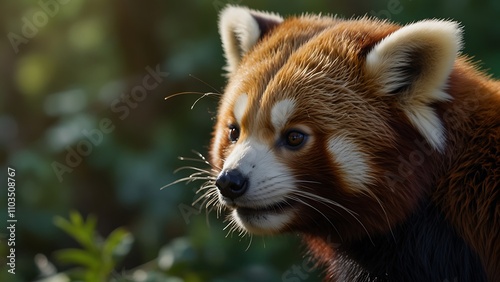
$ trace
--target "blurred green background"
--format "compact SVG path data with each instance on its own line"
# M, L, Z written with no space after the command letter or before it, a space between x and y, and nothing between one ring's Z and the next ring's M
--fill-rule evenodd
M453 19L462 23L465 31L465 53L469 54L496 78L500 77L500 0L423 1L408 0L354 1L252 1L244 0L172 1L24 0L4 1L0 4L0 169L0 220L0 281L32 281L70 270L75 266L60 262L55 256L56 250L81 246L54 224L54 216L68 218L70 210L77 210L85 217L91 214L97 217L96 232L105 238L118 227L128 230L134 239L126 256L118 262L109 279L123 281L318 281L318 271L312 271L297 236L293 234L275 237L239 237L237 233L229 236L222 218L217 219L216 214L189 208L201 183L179 184L160 190L165 185L185 176L186 172L173 173L176 168L187 165L204 166L200 163L179 160L178 156L197 158L194 150L206 156L217 103L216 95L201 99L192 110L191 105L205 92L222 92L225 82L221 69L224 63L217 30L218 12L227 4L238 4L287 15L308 12L340 15L346 17L367 14L406 23L425 18ZM7 222L7 166L16 169L16 275L7 273L6 258L9 253ZM164 97L180 92L194 92L198 94L180 96L164 101Z

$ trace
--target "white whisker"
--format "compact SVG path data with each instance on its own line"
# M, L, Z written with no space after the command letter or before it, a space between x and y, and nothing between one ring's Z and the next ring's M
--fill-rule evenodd
M210 175L210 171L209 171L205 169L200 168L191 166L184 166L179 168L178 167L175 171L174 169L174 173L177 173L181 171L190 169L196 171L200 172L201 173L205 173L209 175Z
M250 241L246 249L245 248L245 252L248 251L253 241L253 234L249 234L250 240Z
M189 76L202 83L210 88L218 94L222 96L222 94L218 93L218 91L215 87L201 79L191 74L189 74Z
M342 241L342 239L341 235L338 230L335 226L325 214L315 207L308 203L304 201L297 197L289 196L289 199L299 202L317 211L320 215L324 217L335 230L339 236Z
M359 220L358 215L357 213L334 201L324 197L304 191L300 190L296 190L292 192L298 196L302 196L308 198L312 200L316 200L323 203L327 206L331 205L339 208L343 210L353 217L361 226L364 229L370 240L373 244L373 241L370 234L363 223ZM331 207L334 211L336 210Z
M193 206L197 204L197 203L201 201L199 200L204 200L203 204L202 202L202 207L205 203L205 201L209 201L211 199L207 196L209 196L213 194L213 191L209 190L210 191L207 191L202 195L195 200L192 204ZM208 208L208 205L207 206Z
M162 189L181 183L189 184L195 181L205 181L195 192L195 197L192 203L192 206L199 207L199 212L201 212L203 208L206 210L206 217L207 225L209 225L209 215L211 211L216 210L217 216L219 218L224 208L222 204L218 201L217 187L215 185L216 176L215 175L217 172L214 167L202 154L197 151L193 150L192 151L198 158L182 157L178 158L183 161L202 163L208 166L208 168L203 168L195 166L184 166L177 169L173 172L176 173L186 170L193 172L189 175L176 180L160 188ZM183 93L178 93L177 95L181 95ZM166 98L170 98L176 95L174 95Z
M190 109L192 110L200 100L211 95L215 95L217 96L221 94L217 93L208 92L204 94L200 97L201 98L196 99L194 103L192 105Z

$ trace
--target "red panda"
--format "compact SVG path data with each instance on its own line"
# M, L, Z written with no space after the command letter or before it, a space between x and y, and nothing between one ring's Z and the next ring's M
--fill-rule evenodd
M309 251L324 268L326 281L500 281L500 156L500 84L479 70L460 52L462 45L462 28L455 21L425 20L403 26L367 17L355 19L308 15L284 19L278 15L230 5L221 12L219 28L226 60L228 82L220 102L210 150L210 162L215 172L213 180L204 187L212 189L209 197L217 197L219 205L228 210L233 227L254 234L276 234L292 232L301 234Z

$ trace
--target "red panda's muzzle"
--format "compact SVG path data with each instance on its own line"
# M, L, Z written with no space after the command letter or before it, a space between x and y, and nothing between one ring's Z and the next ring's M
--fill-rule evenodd
M248 187L248 178L243 175L240 171L236 169L230 170L223 170L218 176L216 180L215 184L219 190L220 193L225 197L233 200L243 195L246 191Z

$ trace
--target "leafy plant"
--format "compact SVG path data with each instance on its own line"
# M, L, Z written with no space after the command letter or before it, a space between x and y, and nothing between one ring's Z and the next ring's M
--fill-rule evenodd
M98 281L109 281L114 268L129 251L134 240L132 235L122 227L115 229L105 240L96 233L96 217L89 215L85 221L80 213L76 211L71 211L68 220L62 217L55 217L54 224L76 240L82 247L81 249L75 248L71 248L60 250L55 253L56 259L62 263L73 264L80 266L75 269L70 270L68 273L72 280L79 280L91 282Z

